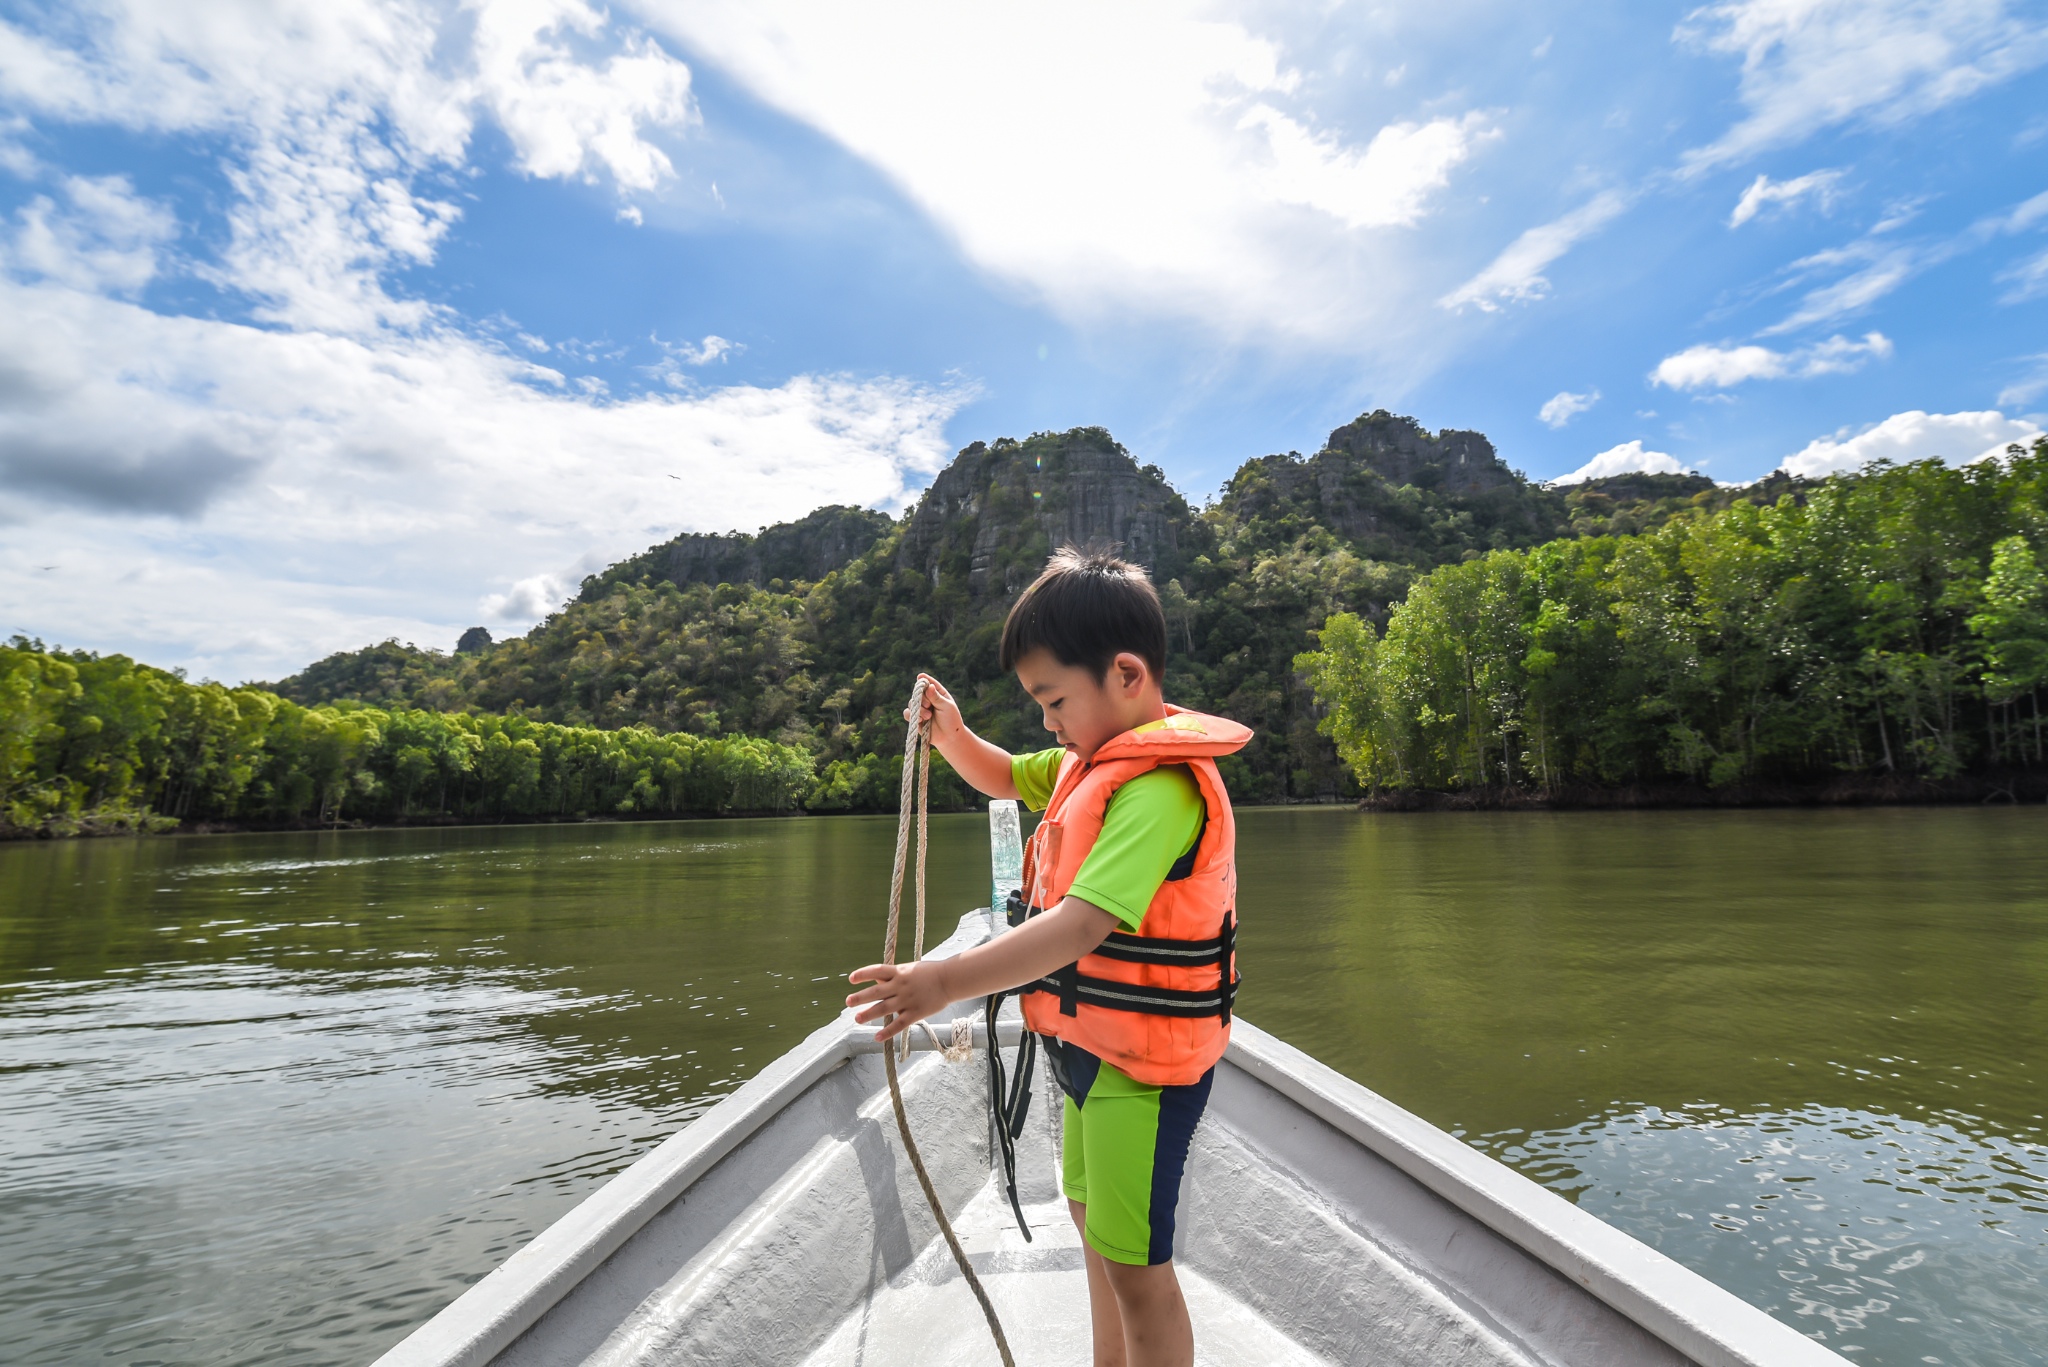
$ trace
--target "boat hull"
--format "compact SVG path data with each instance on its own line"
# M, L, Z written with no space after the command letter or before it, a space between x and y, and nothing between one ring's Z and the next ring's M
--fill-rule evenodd
M1820 1367L1845 1360L1543 1188L1240 1019L1189 1158L1175 1256L1186 1275L1201 1360L1231 1363L1515 1364L1581 1367ZM841 1016L599 1191L380 1360L378 1367L893 1362L995 1362L977 1307L946 1253L901 1147L871 1033ZM1043 1078L1019 1152L1021 1192L1035 1237L1026 1245L994 1183L982 1058L961 1066L924 1051L901 1070L906 1103L930 1173L1026 1364L1085 1356L1086 1312L1079 1246L1055 1186L1056 1108ZM979 912L942 948L955 952L993 932Z

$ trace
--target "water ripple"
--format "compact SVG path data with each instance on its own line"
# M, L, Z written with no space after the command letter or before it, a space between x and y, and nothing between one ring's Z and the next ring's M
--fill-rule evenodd
M2010 1367L2042 1363L2048 1347L2048 1147L1972 1130L1967 1116L1922 1119L1818 1105L1787 1112L1742 1113L1704 1105L1677 1110L1636 1109L1515 1140L1478 1141L1504 1159L1593 1212L1855 1359L1881 1340L1885 1362Z

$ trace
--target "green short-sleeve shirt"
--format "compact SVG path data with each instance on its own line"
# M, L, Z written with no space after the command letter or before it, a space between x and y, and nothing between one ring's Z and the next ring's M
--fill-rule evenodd
M1100 833L1068 892L1110 913L1135 933L1174 862L1195 845L1206 815L1199 787L1184 764L1166 764L1135 777L1118 788L1110 800ZM1049 803L1064 750L1056 748L1012 758L1012 777L1022 802L1036 812Z

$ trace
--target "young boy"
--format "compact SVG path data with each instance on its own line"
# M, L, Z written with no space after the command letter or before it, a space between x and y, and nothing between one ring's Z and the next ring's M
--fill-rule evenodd
M1234 820L1215 758L1243 747L1252 733L1236 723L1171 707L1161 695L1168 627L1145 571L1113 557L1063 549L1015 603L1004 626L999 659L1037 703L1059 747L1017 757L969 731L948 691L926 675L923 699L934 743L959 774L983 793L1046 811L1025 854L1027 921L991 942L949 959L860 969L850 980L875 984L847 997L863 1023L895 1015L877 1037L886 1040L952 1002L1020 988L1026 1024L1046 1038L1049 1063L1066 1093L1062 1185L1084 1240L1096 1367L1193 1367L1193 1333L1171 1261L1175 1207L1190 1140L1227 1041L1234 988Z

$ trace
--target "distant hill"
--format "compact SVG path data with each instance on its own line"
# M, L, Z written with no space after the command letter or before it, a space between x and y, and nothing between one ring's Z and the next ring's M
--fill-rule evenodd
M677 585L730 583L766 587L774 583L814 582L851 562L891 529L894 521L886 514L870 509L838 505L819 508L800 520L762 529L759 533L686 533L585 579L578 599L588 602L600 599L617 585L644 582L668 582Z
M1264 456L1245 462L1213 504L1199 510L1099 427L968 445L899 521L864 508L830 507L756 533L684 534L587 578L576 598L522 637L489 644L470 638L459 656L388 642L329 657L270 688L302 704L350 699L603 726L642 723L701 734L756 734L811 748L836 807L883 807L893 802L902 702L917 669L930 669L954 688L976 729L1015 749L1045 741L1034 710L995 668L995 645L1006 606L1059 544L1112 545L1151 570L1167 606L1176 652L1168 664L1169 697L1244 720L1260 734L1228 773L1243 800L1300 800L1349 794L1353 783L1316 727L1311 699L1290 663L1332 611L1381 618L1418 574L1494 550L1617 530L1743 496L1696 477L1624 475L1560 490L1529 482L1476 431L1428 432L1410 419L1378 410L1334 431L1320 452Z

